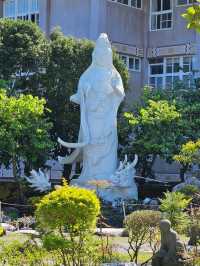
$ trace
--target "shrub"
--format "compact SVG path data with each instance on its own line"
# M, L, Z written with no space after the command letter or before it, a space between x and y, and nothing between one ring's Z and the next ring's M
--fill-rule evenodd
M168 192L164 193L165 197L161 200L160 210L164 213L164 218L166 218L170 220L173 228L180 232L184 231L187 227L189 223L189 218L185 210L190 202L191 201L190 197L189 200L183 193L179 192Z
M65 184L64 186L60 187L56 190L43 197L39 204L37 206L36 213L36 217L40 225L45 227L49 229L59 229L64 225L68 233L79 231L84 231L93 228L96 224L97 217L100 211L100 205L99 201L94 192L84 189L73 187L68 186Z
M0 265L7 265L11 266L22 265L36 266L43 265L61 265L61 257L59 253L57 252L48 252L43 248L30 244L30 242L26 242L23 244L17 241L14 241L10 243L1 243L0 258L0 262L4 263Z
M100 211L100 204L98 199L94 192L84 189L74 187L70 187L65 184L63 186L45 196L37 206L36 213L36 218L41 228L45 228L47 234L43 236L43 241L46 248L50 250L59 250L62 254L63 262L62 260L63 265L69 265L68 262L78 266L84 264L89 265L88 261L93 255L93 260L96 253L96 245L90 235L91 230L96 225L97 217ZM65 232L67 232L69 237L66 236Z
M186 185L186 186L179 190L179 192L183 193L186 197L190 197L189 198L194 196L195 194L199 192L199 191L198 187L197 187L193 185Z
M138 260L138 256L141 246L152 239L153 237L153 233L152 235L153 229L159 228L158 227L160 219L160 212L156 211L147 210L143 210L141 211L136 211L132 213L125 218L125 225L128 232L128 239L129 247L128 252L132 262L135 261L136 265Z

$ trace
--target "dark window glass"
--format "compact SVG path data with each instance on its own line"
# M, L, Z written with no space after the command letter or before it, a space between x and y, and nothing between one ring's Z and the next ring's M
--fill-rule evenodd
M162 74L163 74L163 65L151 65L151 75Z
M170 10L171 8L171 0L163 0L163 10Z

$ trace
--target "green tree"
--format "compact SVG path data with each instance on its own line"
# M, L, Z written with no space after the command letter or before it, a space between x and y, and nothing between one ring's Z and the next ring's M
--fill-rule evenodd
M187 26L188 29L194 29L198 32L200 33L200 5L196 5L198 4L196 3L195 2L199 2L200 4L200 0L196 0L193 5L194 6L189 7L186 11L186 13L182 14L182 17L186 19L187 23L188 23Z
M156 232L159 225L160 217L160 212L158 211L146 210L142 210L140 211L136 211L130 214L126 217L124 222L126 227L126 229L128 232L128 240L129 246L128 251L129 257L130 255L131 262L135 262L137 265L139 252L141 248L141 246L148 242L151 242L151 246L155 240L156 236Z
M10 82L10 87L14 90L11 92L18 90L31 93L37 94L38 89L40 88L41 78L43 71L45 66L48 61L48 42L40 28L36 24L29 21L15 20L4 19L0 19L0 79L6 80Z
M180 119L181 115L176 109L175 105L169 103L165 100L153 101L155 100L148 100L143 107L139 106L138 110L134 113L125 113L125 116L129 123L132 127L132 138L130 144L132 150L139 155L139 167L140 167L142 176L148 176L152 174L152 166L155 160L158 155L164 159L169 159L176 149L177 127L176 128L177 123Z
M174 140L175 149L173 151L170 156L170 160L175 158L174 156L180 153L183 145L190 141L197 142L200 138L200 121L199 117L200 111L200 90L195 84L190 88L186 87L183 83L180 83L175 85L174 89L158 90L152 90L146 87L144 91L143 102L144 107L150 99L156 101L164 100L171 104L175 105L177 112L181 115L180 118L175 126L176 136ZM184 174L188 170L188 165L183 163L182 161L179 161L181 164L180 176L183 180ZM170 133L169 131L166 133Z
M91 232L96 225L97 217L100 212L100 203L95 193L89 190L68 186L65 182L63 186L45 196L37 206L36 213L36 217L40 227L46 232L43 238L44 246L51 250L60 250L62 255L63 265L75 265L79 266L84 265L89 265L87 256L94 256L92 248L93 245L88 238ZM68 235L65 234L66 231Z
M1 90L0 94L0 160L1 164L5 164L7 166L12 163L13 167L13 175L17 181L21 181L21 173L20 162L24 162L27 170L37 167L42 166L48 157L50 152L53 147L53 144L50 139L49 132L52 126L44 116L45 106L45 99L39 99L30 95L21 95L17 97L13 97L7 95L5 90Z

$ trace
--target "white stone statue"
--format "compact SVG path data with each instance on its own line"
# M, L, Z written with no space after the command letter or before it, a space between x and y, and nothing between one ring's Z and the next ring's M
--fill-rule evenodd
M92 64L83 74L80 79L77 93L71 97L71 101L80 105L81 115L80 127L78 143L67 143L58 138L58 141L62 146L75 149L69 156L59 158L60 163L65 164L73 164L77 161L82 161L83 165L82 171L78 179L72 181L72 184L85 187L92 187L88 183L92 180L107 180L111 186L101 190L101 195L105 200L127 197L137 199L137 188L134 181L134 170L135 162L129 165L126 161L127 169L123 167L117 170L118 165L117 154L118 143L117 130L117 114L119 106L125 96L124 89L121 77L113 65L113 58L111 45L106 34L101 34L96 43L92 56ZM126 187L126 194L119 192L122 187ZM124 179L119 179L120 172ZM116 178L119 181L116 184ZM113 193L114 197L109 193ZM128 178L126 177L129 171ZM127 188L130 192L127 193Z
M49 176L40 169L39 170L38 172L34 170L31 171L31 175L30 177L26 177L25 175L25 179L26 179L29 184L30 182L30 187L31 187L40 192L46 192L50 190L51 190L51 184Z

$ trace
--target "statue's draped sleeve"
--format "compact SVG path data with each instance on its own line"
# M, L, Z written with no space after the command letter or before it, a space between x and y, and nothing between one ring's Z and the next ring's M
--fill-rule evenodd
M121 99L123 99L125 95L124 90L123 82L121 77L119 73L117 71L116 69L112 79L112 87L113 87L115 91Z

